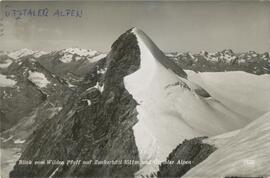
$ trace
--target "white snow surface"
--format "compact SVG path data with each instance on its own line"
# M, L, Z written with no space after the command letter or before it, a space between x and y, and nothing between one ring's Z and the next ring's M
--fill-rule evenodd
M105 74L107 70L107 68L101 69L103 68L97 70L97 74Z
M63 53L78 54L76 55L83 56L89 56L91 57L97 55L98 53L97 51L88 49L74 48L69 48L62 50Z
M28 79L34 83L36 85L41 88L44 88L50 83L44 74L39 72L33 72L29 71L28 73L29 73Z
M107 56L106 55L106 54L98 52L98 51L88 49L74 48L68 48L60 51L62 52L60 53L64 54L59 60L63 62L64 63L69 63L73 60L73 56L75 55L74 59L75 61L79 61L83 57L87 57L88 61L92 63L97 61Z
M33 55L35 58L38 58L46 54L48 54L48 52L40 51L35 51Z
M37 58L45 54L47 54L47 52L41 51L35 51L28 49L24 48L22 49L18 49L20 50L13 51L8 54L9 57L14 59L18 59L22 57L29 56L27 55L32 55Z
M26 141L21 139L17 139L13 142L16 144L21 144L25 142Z
M3 68L1 69L9 67L12 63L13 61L9 59L5 60L4 62L0 63L0 68Z
M249 124L239 131L239 133L234 136L221 147L216 151L210 155L207 159L187 172L183 177L205 177L218 178L228 176L251 177L265 176L265 177L270 175L270 121L270 111L259 118L255 120Z
M74 54L65 54L60 58L59 59L60 61L64 63L68 63L72 61L73 55Z
M91 106L91 100L87 99L86 99L88 106Z
M236 130L229 132L221 134L216 136L210 137L206 139L203 140L203 143L209 144L215 146L216 148L220 148L225 145L228 141L237 135L240 131L240 129Z
M102 86L98 81L95 86L88 88L87 91L91 90L92 88L96 88L97 89L102 93L104 89L104 83Z
M125 77L124 80L125 87L128 91L139 104L136 108L138 112L138 122L133 128L135 137L135 141L139 151L139 157L141 161L153 160L164 161L171 151L180 143L185 139L192 138L196 136L212 136L241 128L248 123L246 118L232 111L214 98L204 98L200 97L191 91L181 85L174 85L177 83L185 83L191 87L198 85L179 77L173 72L162 65L154 56L158 54L153 55L150 49L154 49L151 45L151 40L141 31L135 28L132 32L136 35L141 55L141 62L139 70ZM158 165L142 165L141 169L136 174L136 176L147 175L158 170Z
M7 78L7 76L0 74L0 87L13 87L17 82L14 80Z
M209 92L211 96L221 102L226 107L235 112L240 114L244 117L251 121L269 111L270 111L270 75L267 74L263 75L256 75L240 71L226 72L210 72L196 73L193 71L188 70L184 71L188 74L188 79L193 82L198 84Z
M106 54L102 53L100 54L99 54L95 56L92 58L88 58L89 62L93 63L98 61L103 58L107 56Z

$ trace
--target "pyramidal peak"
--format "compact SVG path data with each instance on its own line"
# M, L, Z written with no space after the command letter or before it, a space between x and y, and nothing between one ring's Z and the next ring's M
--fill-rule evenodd
M240 115L231 111L215 100L203 89L197 84L189 80L186 73L177 65L170 61L146 34L138 28L134 28L130 31L136 36L140 53L140 66L136 71L124 77L124 85L126 89L138 103L136 109L138 113L137 117L138 121L133 128L136 143L139 153L139 157L141 161L150 161L152 160L165 161L166 157L177 144L187 138L192 138L197 136L210 135L214 135L231 130L231 124L237 128L241 127L245 123ZM150 175L152 173L157 171L159 165L145 165L136 174L136 176ZM239 122L236 122L237 118L241 118Z
M139 43L143 43L144 45L141 46L145 46L145 50L149 50L152 56L157 60L164 66L168 69L169 69L178 75L183 78L187 78L187 74L183 71L183 69L178 66L171 60L166 56L150 38L149 36L140 29L136 27L135 27L130 31L136 36Z

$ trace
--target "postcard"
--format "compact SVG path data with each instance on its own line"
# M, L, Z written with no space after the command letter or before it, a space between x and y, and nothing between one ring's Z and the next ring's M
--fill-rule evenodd
M0 1L0 88L1 178L126 178L130 177L187 178L232 178L270 177L270 12L270 1L203 1L110 1Z

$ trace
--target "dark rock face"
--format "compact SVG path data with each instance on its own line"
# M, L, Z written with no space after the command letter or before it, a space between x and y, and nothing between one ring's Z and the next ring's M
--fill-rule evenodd
M211 97L211 95L204 89L200 87L199 86L196 90L195 88L195 93L202 97L207 98Z
M123 77L133 72L138 69L140 62L140 53L136 38L130 31L126 31L112 46L111 52L108 55L106 61L103 60L97 63L86 76L83 83L75 94L71 97L66 105L58 115L41 125L33 134L25 150L19 160L61 160L66 163L63 165L20 165L18 161L9 177L48 177L52 175L56 177L74 176L79 177L132 177L134 173L139 169L138 165L133 166L125 165L87 165L83 164L75 165L68 165L66 160L125 160L139 160L138 153L132 129L133 125L137 122L136 102L124 87ZM107 71L104 75L97 73L98 69L106 67Z
M92 58L96 57L94 56L80 56L77 54L68 54L72 56L72 61L68 62L69 63L64 63L60 60L58 60L66 54L61 50L59 51L55 51L48 54L44 55L39 58L38 59L39 63L47 69L52 73L63 78L71 84L74 85L79 85L81 81L81 80L91 69L94 65L95 61L94 62L90 62ZM97 56L101 54L96 54ZM80 60L75 60L77 58Z
M56 76L54 76L36 61L30 57L25 57L19 61L11 64L2 74L6 75L9 78L17 82L13 87L0 87L0 107L2 113L0 117L1 121L1 132L6 130L17 124L21 120L25 117L31 116L34 111L39 107L46 103L49 110L49 104L51 109L62 106L66 101L69 96L72 92L60 78ZM41 88L29 79L29 72L37 72L43 74L50 83L49 83L47 87Z
M188 171L204 160L212 153L217 149L213 146L204 143L201 141L207 137L197 137L199 138L194 138L190 140L186 140L181 144L176 147L169 155L167 159L167 161L173 161L176 163L174 164L161 164L161 165L157 174L157 177L180 177L182 176ZM185 163L181 164L181 160L182 161L191 161L191 163ZM179 160L180 164L176 164Z
M13 62L13 59L8 56L8 55L1 53L1 50L0 52L0 73L5 72L6 71L6 67L1 67L1 65L7 65Z

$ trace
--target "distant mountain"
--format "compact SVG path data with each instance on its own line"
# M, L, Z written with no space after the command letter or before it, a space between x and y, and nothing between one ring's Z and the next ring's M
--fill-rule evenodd
M21 159L48 159L73 160L77 159L84 160L96 159L99 160L112 160L117 159L138 160L138 153L135 142L132 127L137 122L135 110L136 102L123 86L123 77L133 72L138 68L139 62L139 49L134 35L129 31L121 36L112 46L112 49L106 60L102 59L95 64L95 67L90 68L76 94L72 96L66 106L60 111L59 115L50 120L41 127L33 134L30 142L22 155ZM24 168L17 165L13 172L11 173L11 177L22 176L43 176L47 177L54 176L103 176L117 175L122 177L126 177L139 170L139 165L132 166L124 165L98 165L94 166L88 165L77 166L67 165L63 166L55 165L45 165L40 167ZM40 144L44 145L41 147L36 147Z
M4 167L12 163L11 158L20 154L22 148L26 143L28 138L34 131L38 127L58 113L63 107L72 93L74 92L63 79L51 73L45 68L34 58L30 55L16 59L8 66L4 68L5 70L0 71L0 111L1 133L1 149L5 149L9 152L17 151L11 155L3 160ZM10 58L5 56L5 60ZM5 167L3 173L5 176Z
M46 52L42 51L35 51L25 48L17 50L7 53L7 56L15 60L19 59L20 58L26 57L27 56L31 56L35 58L41 57L43 55L47 54Z
M0 71L4 71L10 64L11 66L11 64L13 61L13 59L8 56L7 55L3 53L4 54L0 54Z
M0 98L1 100L0 109L3 115L1 118L1 131L5 130L15 125L22 119L30 115L35 112L37 108L45 103L48 105L51 105L50 108L62 106L65 102L65 98L67 98L71 92L64 80L54 75L36 61L36 59L29 57L24 57L19 60L12 63L5 72L2 72L1 76L6 80L4 84L9 80L10 85L5 85L1 85L0 90Z
M243 71L254 74L258 75L265 74L270 74L270 56L268 51L262 54L259 54L253 51L241 53L235 53L231 50L222 50L224 51L212 53L204 51L202 51L198 54L184 53L167 53L166 55L177 63L181 67L184 69L191 70L198 72L214 72L235 71Z
M0 96L1 102L0 106L1 116L1 132L7 130L4 135L7 139L12 133L8 129L13 128L17 128L17 135L20 135L19 132L18 124L24 123L33 122L33 119L40 122L51 116L50 112L54 112L62 107L71 94L76 90L76 86L71 84L72 83L78 84L91 69L93 64L103 58L105 54L96 51L74 48L71 48L49 53L41 51L33 51L29 49L22 49L9 52L0 52ZM67 64L68 57L71 57L71 65ZM55 65L55 61L59 61L59 66ZM43 115L42 113L47 113L48 117ZM19 127L23 130L27 129L21 126ZM104 73L103 69L97 72ZM59 70L63 67L67 67L63 70ZM76 74L76 70L81 72ZM28 121L26 120L29 118L33 118ZM27 128L31 127L31 123ZM61 61L66 58L66 61ZM31 128L34 130L35 126ZM17 138L14 137L13 140Z
M65 164L21 165L17 162L9 177L106 177L165 176L174 174L175 169L168 169L164 166L159 167L159 164L145 164L154 160L161 162L165 161L169 158L185 158L195 162L191 166L180 168L181 175L186 173L215 154L219 149L209 143L204 143L205 136L211 138L218 135L240 129L253 122L270 110L270 80L269 75L254 75L254 68L248 73L241 71L216 73L212 70L226 71L235 59L231 50L218 55L223 56L220 63L211 62L206 59L207 52L192 56L182 60L178 55L167 57L141 29L133 28L124 33L114 42L108 55L104 55L94 59L98 54L90 50L70 49L44 55L36 60L45 68L68 83L76 85L74 93L69 96L68 100L58 114L47 120L36 129L31 136L19 160L62 160ZM67 160L80 160L84 161L95 160L103 161L128 160L137 162L137 164L88 164L70 165ZM186 69L198 58L194 71L209 71L205 73L197 73ZM48 79L37 82L35 86L42 88L49 86ZM181 67L189 58L192 63ZM258 137L267 143L267 136ZM269 161L269 158L258 158L258 160ZM67 74L73 71L77 72L72 74L70 79ZM77 70L76 65L83 67ZM253 64L260 66L261 62ZM39 79L44 77L37 75ZM208 67L203 68L207 63ZM73 81L75 77L79 78Z
M51 119L61 111L66 104L72 93L76 92L77 86L70 84L70 81L64 76L68 76L68 71L61 76L55 73L51 72L49 68L44 67L40 62L42 57L50 55L43 52L26 49L22 49L11 52L2 52L0 55L0 111L1 133L1 148L3 152L7 151L10 157L4 157L3 164L1 162L1 168L4 167L0 176L7 177L4 175L8 174L9 166L15 160L9 160L13 157L17 157L20 153L23 147L25 146L29 136L41 125ZM95 52L91 57L95 58L92 64L90 61L85 64L81 64L82 66L87 64L89 68L86 73L90 71L91 65L98 60L96 56L99 52ZM85 74L76 80L76 81L83 80ZM102 70L98 70L98 72L103 73L103 68Z
M72 85L77 85L79 81L83 79L83 78L88 72L90 70L94 63L106 57L106 55L107 54L96 51L77 48L67 48L69 49L64 49L59 51L55 51L41 57L38 60L41 64L51 72L65 79L66 79L66 81Z

